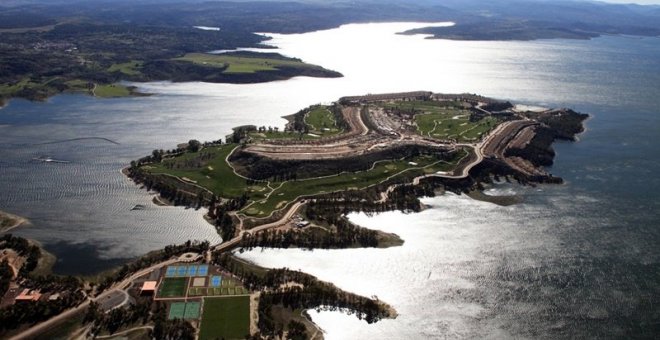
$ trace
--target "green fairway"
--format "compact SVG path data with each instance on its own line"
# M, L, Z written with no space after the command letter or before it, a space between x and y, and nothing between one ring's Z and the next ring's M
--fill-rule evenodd
M239 197L247 190L251 197L257 198L265 196L264 187L259 185L247 186L246 180L236 175L227 163L225 159L237 145L235 144L226 144L221 146L206 148L199 152L195 153L188 153L171 160L166 160L162 163L145 167L146 170L153 174L164 173L182 178L185 177L210 190L221 197ZM199 163L197 159L203 155L210 155L203 167L196 167ZM196 166L190 166L193 162Z
M208 298L204 298L202 319L200 328L199 340L220 338L231 339L242 339L249 334L250 315L249 296L235 296L237 297Z
M371 170L313 179L287 182L273 192L268 199L258 201L242 211L244 214L257 217L264 217L269 215L273 211L282 208L287 204L293 201L299 196L316 194L353 189L361 189L381 182L396 174L406 170L426 167L440 160L432 156L426 157L421 156L410 160L386 161L380 162Z
M309 127L311 133L321 136L326 136L338 134L343 131L337 127L336 122L332 113L326 106L317 106L307 113L305 117L305 122Z
M158 296L161 297L178 297L185 296L187 285L188 278L165 278L159 287Z
M184 56L174 59L202 65L214 67L227 67L222 73L254 73L264 71L273 71L278 69L278 67L317 68L317 66L306 64L301 61L292 59L243 56L221 54L189 53Z
M145 165L143 169L153 174L167 174L181 178L210 190L220 197L238 197L245 193L249 194L249 202L241 212L246 215L254 217L265 217L269 215L275 210L281 209L301 196L314 195L331 192L354 189L361 189L381 182L403 171L410 171L417 168L421 174L426 172L421 169L441 161L436 156L420 156L404 160L388 161L379 162L370 170L324 177L282 183L278 182L271 183L270 187L275 189L268 188L266 183L255 183L248 186L246 180L235 174L225 159L236 146L234 143L225 145L206 148L196 153L186 153L173 159L168 159L159 164ZM236 286L229 281L222 281L223 287ZM445 162L443 169L449 167Z
M498 119L491 117L487 117L475 122L470 121L470 111L457 106L457 103L445 102L423 101L412 101L408 102L399 102L395 104L387 104L386 107L404 110L414 110L419 113L415 115L415 123L420 134L426 136L441 139L454 139L460 142L471 141L476 141L485 133L492 129L499 123Z

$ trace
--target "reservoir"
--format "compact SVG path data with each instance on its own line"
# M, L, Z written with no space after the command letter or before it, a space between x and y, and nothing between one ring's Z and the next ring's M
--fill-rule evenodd
M354 213L350 219L366 227L397 233L406 243L398 248L319 251L257 249L240 255L263 266L298 268L360 295L377 296L399 311L399 318L369 325L352 316L334 312L310 313L329 339L374 338L589 338L652 337L660 312L660 161L658 155L660 125L660 39L610 36L589 40L545 40L529 42L471 42L436 40L394 34L423 24L350 24L336 29L304 34L274 35L270 42L286 55L341 72L346 77L335 79L298 78L270 83L245 85L163 82L138 85L155 96L104 100L81 95L59 95L42 104L13 99L0 113L0 209L29 218L33 224L13 230L15 234L39 240L59 258L55 271L66 274L88 274L104 270L154 249L191 239L220 240L213 227L203 220L204 211L152 205L151 196L118 173L130 161L160 149L170 149L190 139L215 140L228 134L233 126L255 123L282 127L285 122L281 117L312 104L329 102L346 95L400 91L469 92L534 106L567 107L593 115L578 143L557 143L555 164L549 171L565 179L567 184L526 187L502 182L487 192L492 195L513 194L522 196L522 204L503 207L451 194L422 200L430 208L416 215L391 212L371 217ZM37 162L34 158L49 157L67 163Z

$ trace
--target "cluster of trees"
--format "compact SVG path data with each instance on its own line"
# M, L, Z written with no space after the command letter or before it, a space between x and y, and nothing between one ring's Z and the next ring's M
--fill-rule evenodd
M185 206L197 209L207 205L213 195L202 189L192 186L185 187L189 190L179 190L182 184L176 180L163 175L153 175L138 167L134 168L130 168L128 175L135 183L143 185L147 190L153 190L159 193L161 197L166 199L173 204L177 206Z
M289 230L285 231L275 230L267 230L254 234L244 234L241 243L241 247L249 250L256 247L284 248L295 247L311 249L320 248L326 249L335 248L345 248L353 246L368 247L377 247L379 243L378 238L378 232L358 226L351 223L345 218L339 218L334 220L333 227L330 227L331 231L314 228L309 228L302 230Z
M28 240L20 237L15 237L11 234L5 234L0 239L0 249L12 249L17 252L19 256L25 257L25 261L22 267L21 267L19 275L26 275L35 269L41 256L41 250L39 246L30 244Z
M231 254L226 253L214 254L214 261L241 279L244 285L250 289L263 290L259 303L259 328L264 335L274 335L281 329L270 313L272 306L277 305L282 305L287 308L296 309L340 310L349 313L355 314L358 318L371 323L376 322L385 317L391 316L388 306L375 300L344 291L329 283L321 281L311 275L298 271L293 271L286 268L268 270L262 274L256 272L245 266L238 263ZM296 286L283 287L283 285L291 282L300 284L303 288Z
M201 253L207 251L210 246L210 241L191 241L189 240L184 243L179 245L169 245L162 249L147 254L130 263L123 265L119 270L112 274L105 277L98 287L98 293L109 287L114 283L119 281L131 274L144 268L146 268L156 263L164 261L174 256L178 256L188 252L196 252Z
M80 303L84 298L82 280L69 276L27 276L35 268L41 255L41 249L36 245L31 244L27 239L6 234L0 238L0 249L12 249L27 259L18 273L18 278L23 288L38 290L43 294L59 294L59 299L16 304L0 310L0 332L17 328L26 323L32 323L42 321L60 313L64 310ZM5 259L0 264L0 297L5 294L13 277L13 271Z
M309 336L306 331L306 328L304 324L295 320L292 320L288 323L287 328L287 339L294 340L305 340L309 338Z
M196 340L196 330L188 321L181 319L168 320L165 307L161 305L159 306L154 314L154 328L152 334L152 339L167 340Z
M562 109L537 113L533 112L528 112L527 115L531 118L543 123L548 126L556 139L575 140L575 135L584 131L583 122L590 116L587 114L579 113L569 109Z
M18 303L2 309L0 309L0 332L17 328L24 324L40 322L48 319L59 314L65 310L81 303L85 297L81 289L73 291L61 292L58 299L50 301L38 301L26 303Z
M9 265L6 259L5 259L0 262L0 297L4 296L4 295L8 289L10 283L13 278L13 271Z
M230 212L240 210L248 201L248 196L244 193L242 196L228 200L219 204L214 203L216 199L215 196L209 208L209 217L214 220L214 223L218 232L224 241L229 240L235 236L236 229L233 218L231 217Z
M99 303L92 301L89 306L83 319L83 324L91 324L90 335L98 335L104 330L112 334L121 328L129 325L140 324L144 325L151 320L151 308L152 302L150 298L141 298L136 301L127 308L116 308L107 313L102 310Z
M167 309L166 305L159 302L154 304L150 298L141 298L127 308L116 308L106 313L101 309L99 304L95 302L91 302L83 319L83 323L91 325L90 335L94 336L106 331L112 334L123 328L136 325L144 325L153 321L154 327L149 338L168 340L195 340L195 330L189 322L181 319L168 320L167 315Z
M209 151L201 151L196 154L195 157L183 157L168 159L162 162L165 167L169 169L199 169L206 166L210 160L214 159L218 152L215 150L211 150ZM201 148L201 143L192 147L197 149ZM191 145L189 142L188 147L190 151Z

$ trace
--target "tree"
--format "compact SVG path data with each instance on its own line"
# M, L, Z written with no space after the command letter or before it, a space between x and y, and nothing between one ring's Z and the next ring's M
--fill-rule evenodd
M196 152L200 150L202 145L198 140L192 139L193 140L189 140L187 148L189 152Z

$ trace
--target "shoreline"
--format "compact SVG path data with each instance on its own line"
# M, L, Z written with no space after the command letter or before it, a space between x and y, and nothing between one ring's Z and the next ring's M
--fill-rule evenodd
M25 225L29 225L32 223L28 219L23 217L6 212L0 210L0 223L1 221L0 233L6 233L20 226ZM8 223L7 227L4 223Z

